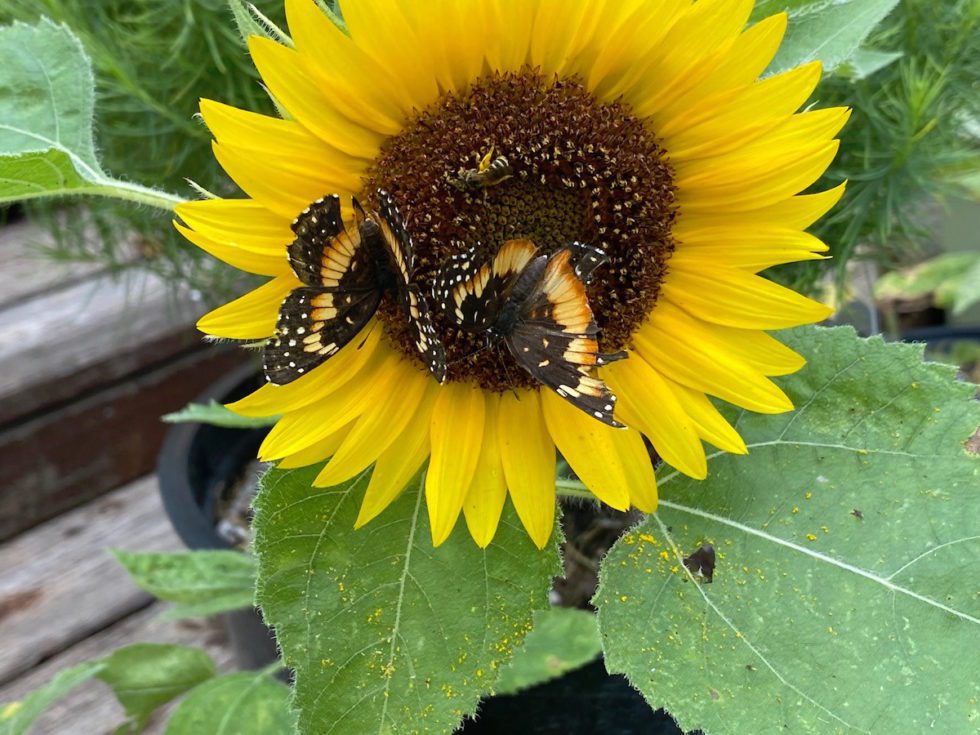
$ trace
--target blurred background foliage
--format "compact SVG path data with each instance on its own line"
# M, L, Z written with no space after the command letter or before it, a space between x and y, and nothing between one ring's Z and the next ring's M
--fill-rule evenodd
M976 197L978 163L980 48L980 3L976 0L901 0L851 63L826 76L814 97L816 106L846 105L855 108L835 163L814 190L850 181L843 202L813 230L830 245L834 259L780 267L770 276L807 292L817 292L831 280L840 287L852 258L872 259L887 268L908 265L936 251L932 227L938 200L958 193ZM6 0L0 10L0 23L48 16L73 28L92 58L97 79L97 141L107 171L190 198L197 194L187 179L218 195L235 195L235 189L212 160L208 131L195 116L201 96L268 113L275 112L243 47L227 0ZM73 207L65 217L65 202L29 204L30 215L43 221L57 236L50 255L62 259L100 261L113 268L142 266L199 291L208 300L221 301L241 278L182 241L170 227L167 214L109 201L91 201ZM821 0L760 0L754 19L785 9L801 15L819 4ZM256 0L255 6L277 25L284 23L281 0ZM97 232L96 244L79 236L82 230Z

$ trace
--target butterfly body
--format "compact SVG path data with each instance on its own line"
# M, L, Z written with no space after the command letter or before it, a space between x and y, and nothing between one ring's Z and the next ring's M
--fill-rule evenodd
M536 379L590 415L612 426L622 426L612 417L616 398L595 373L595 366L625 357L625 353L606 355L599 352L597 338L598 330L586 297L584 283L576 274L576 264L583 261L571 248L563 248L550 255L537 255L535 246L528 240L516 239L505 242L491 262L476 264L475 249L453 256L442 269L433 288L433 295L438 306L463 329L474 332L486 332L491 341L504 341L516 362ZM602 262L601 251L581 246L580 252Z
M296 239L287 247L290 265L303 286L292 291L282 303L274 337L267 342L264 351L264 371L268 382L279 385L292 382L336 353L367 325L386 296L394 299L405 314L414 333L416 345L430 372L441 382L445 379L444 349L435 334L427 308L417 286L410 282L413 260L412 244L396 207L384 191L378 193L381 204L378 214L368 215L354 198L354 226L349 230L343 222L339 196L328 196L314 202L292 223Z

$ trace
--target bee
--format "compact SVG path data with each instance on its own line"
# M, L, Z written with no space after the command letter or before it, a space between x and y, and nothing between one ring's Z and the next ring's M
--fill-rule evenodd
M513 169L510 165L507 158L503 156L493 157L494 149L492 146L490 150L480 161L477 168L470 169L460 168L456 177L450 182L461 191L473 191L487 188L497 185L510 178L514 175Z

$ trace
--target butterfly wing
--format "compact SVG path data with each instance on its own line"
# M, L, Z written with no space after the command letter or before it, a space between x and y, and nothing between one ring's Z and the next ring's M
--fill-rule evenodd
M446 380L445 350L433 326L430 313L418 286L411 281L414 258L411 237L393 200L387 192L379 190L379 215L375 218L388 263L388 268L394 276L396 301L407 317L414 342L425 365L440 384Z
M479 263L476 257L476 248L451 256L442 267L433 285L433 298L443 312L459 326L467 331L478 332L486 331L495 325L501 305L517 276L533 258L536 248L530 240L516 239L504 242L492 262Z
M289 383L321 364L337 352L360 332L375 313L381 298L381 293L378 289L343 293L306 287L297 289L289 294L280 307L275 336L265 346L262 357L266 381L278 385Z
M355 218L354 227L349 231L345 226L342 218L339 196L332 195L318 200L305 209L291 226L297 238L288 247L288 256L291 267L301 282L308 286L349 291L369 290L376 287L376 268L361 236L363 213L355 199L354 204Z
M415 344L426 366L440 384L445 381L447 372L445 349L434 329L428 307L417 285L413 284L407 288L407 294L409 317L409 324Z
M571 250L564 248L551 256L537 287L523 303L520 318L505 341L518 363L536 379L585 412L610 426L622 427L613 417L616 397L596 374L596 366L616 356L605 356L600 353L596 336L598 332L582 281L575 274Z
M609 258L602 250L579 242L572 242L567 248L571 254L571 263L576 276L585 284L591 283L593 271L608 262Z

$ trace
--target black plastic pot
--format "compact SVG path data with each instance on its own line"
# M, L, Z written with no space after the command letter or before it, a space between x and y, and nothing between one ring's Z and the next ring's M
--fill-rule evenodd
M482 702L475 719L466 721L458 735L489 735L497 733L532 733L536 735L684 735L674 722L663 710L654 712L622 676L607 674L603 662L599 660L551 681L516 694L493 697Z
M191 549L229 549L233 546L216 531L217 517L216 499L222 497L224 489L238 480L255 457L258 447L269 429L239 429L191 423L174 424L168 432L158 459L157 470L163 505L179 537ZM275 637L255 609L244 609L224 615L229 636L239 665L248 669L262 668L278 659ZM253 366L248 365L227 375L194 400L199 403L206 403L213 399L224 403L243 397L259 386L261 379Z

